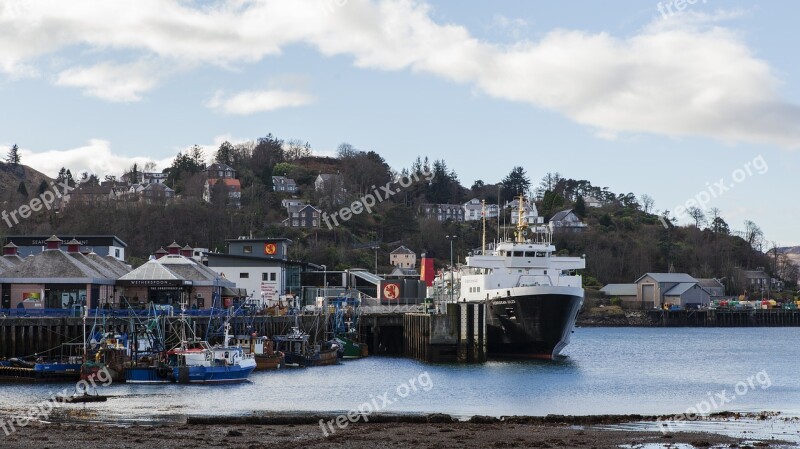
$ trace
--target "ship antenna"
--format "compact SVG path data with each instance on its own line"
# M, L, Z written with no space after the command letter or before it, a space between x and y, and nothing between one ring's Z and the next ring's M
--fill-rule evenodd
M485 255L486 251L486 204L485 199L482 202L482 248L481 255Z

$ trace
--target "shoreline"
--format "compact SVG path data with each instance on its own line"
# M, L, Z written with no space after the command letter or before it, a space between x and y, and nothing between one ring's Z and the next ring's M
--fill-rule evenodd
M135 448L179 448L218 447L252 449L277 447L281 449L314 447L360 449L380 447L467 448L499 447L574 448L665 447L679 445L683 447L768 447L779 448L800 447L795 443L756 436L740 437L707 431L681 431L664 433L650 430L631 430L612 426L666 418L654 415L522 416L497 417L474 416L467 420L457 420L447 414L375 414L368 416L368 421L348 422L342 426L326 426L329 420L336 420L336 414L299 413L274 413L250 416L187 416L187 423L167 425L117 425L104 423L33 422L5 436L0 431L0 446L7 448L48 447L55 446L66 449L91 447L100 448L130 447ZM764 412L759 414L725 413L714 415L714 418L775 420L777 414Z
M275 448L304 448L311 447L367 449L378 447L464 448L509 447L567 448L672 447L761 447L784 448L800 447L800 439L796 433L787 433L788 441L767 432L754 431L749 427L738 435L713 430L712 424L726 424L728 428L731 423L756 424L765 430L779 423L800 423L800 417L784 416L776 412L745 413L723 412L702 417L695 422L703 425L661 432L653 427L658 422L669 419L675 415L582 415L510 416L496 417L476 415L465 419L459 419L447 414L377 413L359 417L351 422L333 413L282 412L232 416L200 415L185 415L185 421L152 424L145 421L128 423L98 422L86 414L87 408L75 407L57 420L32 422L5 435L0 430L0 446L6 448L53 447L68 449L132 447L153 448L168 447L172 448L225 447L246 449ZM3 410L6 421L13 410Z

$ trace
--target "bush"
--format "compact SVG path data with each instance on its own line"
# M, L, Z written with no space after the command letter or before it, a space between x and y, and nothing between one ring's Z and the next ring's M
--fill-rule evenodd
M611 297L610 304L613 306L621 306L622 302L622 300L618 297L613 297L612 299Z

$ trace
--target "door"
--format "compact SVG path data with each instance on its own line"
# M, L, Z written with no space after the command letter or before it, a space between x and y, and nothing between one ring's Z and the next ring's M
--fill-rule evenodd
M655 308L661 305L655 303L655 284L642 284L642 304L643 308Z
M6 309L10 309L11 308L10 303L10 284L3 284L2 287L2 301L0 305L0 308Z

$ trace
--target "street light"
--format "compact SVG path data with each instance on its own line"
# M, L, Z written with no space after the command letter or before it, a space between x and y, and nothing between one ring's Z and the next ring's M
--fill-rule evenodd
M453 235L446 235L446 239L450 241L450 269L451 273L450 296L450 303L455 302L453 301L454 285L454 276L453 272L454 268L453 255L453 241L457 239L457 236Z

